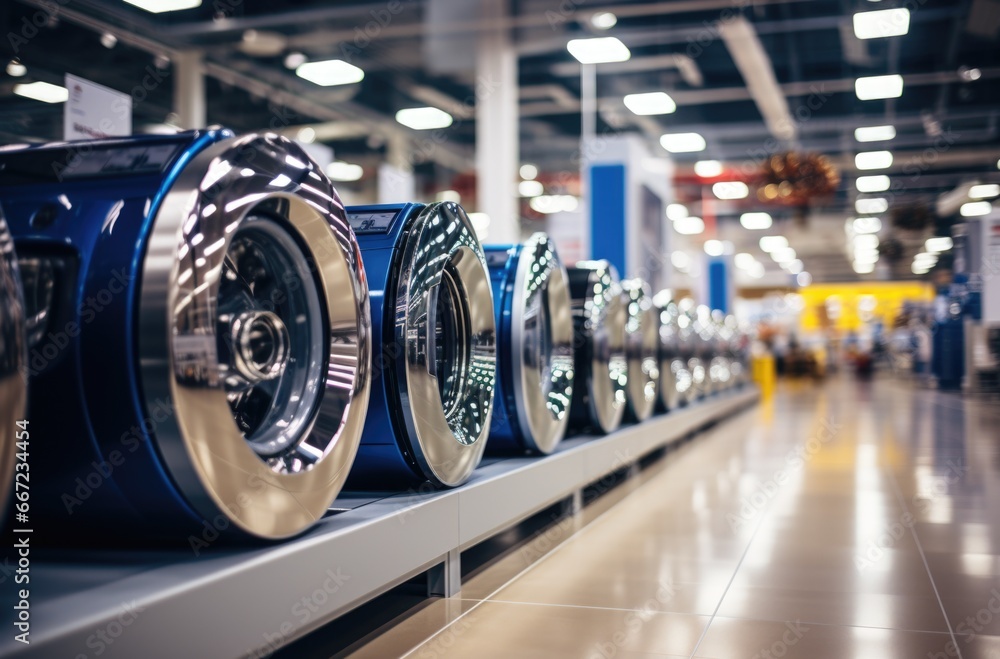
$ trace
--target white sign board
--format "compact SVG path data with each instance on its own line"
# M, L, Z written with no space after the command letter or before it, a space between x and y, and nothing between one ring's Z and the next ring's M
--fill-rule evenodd
M378 168L378 203L397 203L414 201L416 193L416 183L413 173L396 167L387 163L381 163Z
M101 138L115 136L127 136L132 134L132 98L128 95L66 73L64 84L69 93L64 115L64 139L68 140Z

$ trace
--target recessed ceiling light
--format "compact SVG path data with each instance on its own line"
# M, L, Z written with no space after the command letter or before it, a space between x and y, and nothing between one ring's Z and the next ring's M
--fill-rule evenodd
M894 126L890 125L879 125L881 126L860 127L855 130L855 139L859 142L865 142L886 141L894 139L896 135L896 130Z
M944 236L942 237L937 237L929 238L925 243L925 248L928 253L937 253L949 250L953 247L953 242L952 237Z
M875 151L858 153L855 158L855 163L858 170L871 170L884 169L890 167L893 162L893 156L891 152L883 150L881 151Z
M694 171L699 177L710 178L721 175L723 171L723 167L721 162L716 160L703 160L701 161L697 161L694 165Z
M679 220L689 216L689 212L686 206L676 203L672 203L667 206L666 213L667 218L673 221Z
M859 192L880 192L888 190L891 184L889 177L884 175L876 175L872 176L864 176L856 178L856 186Z
M759 247L765 252L771 253L777 250L785 248L789 245L787 238L783 236L765 236L759 239Z
M861 214L877 214L886 212L888 208L888 203L886 199L882 198L868 198L856 200L855 205L856 211Z
M617 37L600 37L596 38L572 39L567 44L567 49L573 57L583 64L595 64L626 61L630 59L631 54L629 50Z
M19 59L13 58L7 65L6 70L7 74L13 77L21 77L25 75L27 71L26 67L21 63Z
M99 40L102 46L108 49L113 49L117 45L118 41L117 37L113 33L109 32L105 32L101 34L101 35Z
M873 234L862 234L854 237L854 250L874 250L878 248L879 244L879 239L877 235Z
M316 130L310 126L305 126L298 131L296 135L296 140L299 142L309 144L315 142L316 138Z
M676 104L670 96L664 92L650 92L648 93L639 93L626 95L623 100L626 107L636 115L654 115L669 114L675 112L676 108Z
M784 247L782 248L773 250L770 254L773 260L779 263L787 263L797 259L796 251L790 247Z
M703 151L706 147L706 143L704 138L699 133L689 133L663 134L660 139L661 146L668 151L672 153L683 153Z
M686 270L691 264L691 260L687 253L683 251L678 250L671 253L671 262L674 267L680 270Z
M733 200L746 198L749 193L749 188L745 183L738 181L732 181L730 182L721 182L715 183L712 187L713 194L718 198L722 200Z
M704 230L704 223L701 217L690 216L673 222L673 226L676 232L683 235L694 235L701 234Z
M591 16L590 21L592 26L601 30L606 30L614 27L617 23L617 17L614 13L608 12L597 12Z
M290 52L285 57L283 63L286 68L294 70L309 60L306 55L300 52Z
M860 234L873 234L878 233L882 227L881 219L877 217L858 217L853 220L852 226L855 233Z
M748 274L752 277L758 279L762 278L765 274L765 268L763 264L759 262L755 262L752 267L748 269Z
M201 6L201 0L125 0L125 2L144 10L153 13L161 13L195 8Z
M741 215L740 222L743 227L749 230L764 230L772 227L772 218L767 212L749 212Z
M860 39L867 39L900 36L907 34L910 20L910 12L905 7L855 13L853 17L854 31L856 36Z
M415 130L425 130L446 128L451 125L453 121L453 117L449 114L437 108L429 107L410 108L399 110L395 116L397 122Z
M66 101L69 95L68 90L64 87L40 81L29 83L24 83L15 85L13 90L14 94L24 97L48 103L61 103Z
M522 164L519 169L519 173L520 177L524 180L534 180L538 174L538 170L536 166L532 164Z
M518 185L518 192L521 197L536 197L542 195L544 192L544 187L541 182L533 180L527 180L525 181L521 181Z
M792 274L797 275L803 271L804 267L803 263L800 259L796 259L784 264L783 263L783 268L787 271Z
M976 185L971 188L968 195L972 199L985 199L1000 196L1000 185L996 184L982 184L980 185Z
M297 76L321 86L329 86L349 84L360 82L364 77L364 71L356 66L339 59L327 60L303 63L295 69Z
M331 180L341 182L347 182L356 181L362 178L364 171L362 166L344 161L333 161L326 166L325 171Z
M971 202L963 204L960 209L961 216L966 217L984 216L992 212L992 205L987 201L980 201L976 202Z
M893 75L875 76L858 78L855 83L856 95L859 100L871 100L893 98L897 98L902 95L903 87L903 80L901 75Z
M734 262L737 267L743 269L748 269L754 266L752 265L757 262L755 258L751 253L737 253L734 258Z
M704 249L705 253L711 256L721 256L724 252L725 248L721 240L707 240L704 244Z

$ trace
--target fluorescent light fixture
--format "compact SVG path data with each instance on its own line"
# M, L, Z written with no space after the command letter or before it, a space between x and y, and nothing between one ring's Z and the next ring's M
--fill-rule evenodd
M748 270L748 274L752 277L758 279L762 278L765 274L765 268L763 264L759 262L757 262Z
M617 17L614 13L608 12L597 12L591 16L590 21L592 26L601 30L606 30L614 27L617 23Z
M796 278L796 282L799 287L806 287L812 284L813 279L810 273L806 271L802 271L797 274Z
M855 158L855 164L857 169L862 170L871 170L884 169L890 167L893 162L893 156L891 152L883 150L881 151L875 151L858 153Z
M855 130L855 139L859 142L864 142L887 141L896 138L896 130L894 126L890 125L879 125L881 126L860 127Z
M885 175L876 175L872 176L863 176L856 179L856 186L858 191L867 193L874 192L880 192L888 190L891 183L889 177Z
M68 90L64 87L40 81L29 83L24 83L15 85L13 90L16 95L48 103L60 103L65 102L68 98Z
M789 244L787 239L783 236L765 236L759 239L759 246L761 250L768 253L772 253L780 249L788 248Z
M595 64L628 61L631 56L629 49L616 37L600 37L598 38L571 39L567 44L567 49L571 55L583 64Z
M521 197L538 197L544 193L544 187L541 182L534 180L526 180L520 182L518 186L518 192Z
M857 274L869 274L873 272L875 267L874 263L859 262L855 261L852 265L854 270Z
M718 198L722 200L733 200L746 198L749 193L749 188L745 183L738 181L731 181L729 182L721 182L715 183L712 187L713 194Z
M302 63L295 70L297 76L321 86L331 86L349 84L360 82L364 77L364 71L353 64L337 59Z
M538 174L538 170L536 166L532 164L523 164L519 169L519 174L522 179L527 180L534 180Z
M897 98L902 95L903 87L903 81L902 76L896 74L892 75L876 76L858 78L855 83L856 95L859 100L872 100L892 98Z
M979 201L977 202L971 202L963 204L960 208L960 214L964 217L974 217L987 215L992 212L992 205L987 201Z
M853 17L854 31L857 38L862 39L884 38L904 35L908 33L910 13L905 7L855 13Z
M949 250L953 247L953 242L952 237L944 236L929 238L925 243L925 248L928 253L938 253Z
M877 217L858 217L853 220L852 226L855 233L860 234L873 234L878 233L882 227L881 219Z
M879 239L877 235L873 234L863 234L855 237L853 242L855 250L874 250L878 248L879 244Z
M636 115L654 115L669 114L676 111L676 105L672 98L664 92L651 92L647 93L639 93L626 95L623 100L626 107Z
M856 200L855 205L856 211L861 214L877 214L886 212L888 208L888 203L886 199L882 198L868 198Z
M974 199L986 199L1000 196L1000 185L996 184L983 184L973 186L968 193L969 198Z
M396 121L401 124L415 130L425 130L446 128L452 124L453 120L451 115L437 108L429 107L408 108L400 110L395 115Z
M723 171L723 167L721 162L716 160L704 160L698 161L694 164L694 170L697 176L705 178L711 178L721 175Z
M539 213L546 214L550 214L558 212L571 212L577 210L579 203L577 197L570 195L543 195L534 197L530 200L529 205L532 209Z
M800 259L796 259L782 265L783 268L790 273L796 275L800 274L804 270L804 264Z
M333 161L326 166L325 171L331 180L341 182L358 181L363 175L363 167L359 165L342 161Z
M753 264L757 262L754 256L749 253L737 253L734 258L734 262L737 267L745 270L753 267Z
M795 250L790 247L785 247L783 248L777 249L771 252L771 256L774 261L778 263L787 263L796 259L797 257Z
M674 267L680 270L685 270L691 266L691 260L686 252L680 250L671 252L671 262Z
M706 147L706 143L704 138L699 133L685 133L665 134L661 136L660 143L663 148L672 153L686 153L703 151Z
M725 249L721 240L707 240L704 244L704 252L710 256L719 256L723 255Z
M10 60L5 69L8 75L15 77L21 77L25 75L28 69L16 58L11 60Z
M701 217L691 216L673 222L673 226L676 232L683 235L694 235L701 234L704 230L704 223Z
M743 227L749 230L764 230L772 227L772 218L767 212L749 212L741 215L740 222Z
M152 13L161 13L195 8L201 6L201 0L125 0L125 2L139 8Z
M673 221L681 220L689 216L689 212L686 206L676 203L672 203L667 206L666 213L667 218Z

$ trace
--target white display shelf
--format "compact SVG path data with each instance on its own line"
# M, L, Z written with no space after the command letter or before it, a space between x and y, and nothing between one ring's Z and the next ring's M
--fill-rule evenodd
M579 501L583 488L659 449L755 403L760 395L754 387L726 393L602 437L575 437L564 441L553 455L489 460L460 488L377 495L348 492L333 504L344 511L328 517L302 537L279 544L255 548L210 547L197 558L190 552L77 552L33 557L31 572L31 645L14 642L12 626L0 641L0 656L90 658L260 657L415 576L430 570L429 589L439 595L456 593L460 582L459 553L564 499ZM3 586L5 605L14 593L14 586L10 578Z

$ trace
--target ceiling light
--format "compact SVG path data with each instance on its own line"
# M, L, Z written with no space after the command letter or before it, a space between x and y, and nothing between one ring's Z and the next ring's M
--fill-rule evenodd
M522 181L518 184L518 192L521 197L538 197L544 193L544 187L541 182L533 180L528 180Z
M602 30L606 30L614 27L617 23L617 17L614 13L608 12L599 12L592 15L590 19L591 25L596 28Z
M37 80L36 82L18 84L14 86L14 94L24 97L48 103L61 103L66 101L69 95L68 90L64 87Z
M853 17L854 31L858 39L867 39L900 36L907 34L909 25L910 15L909 10L905 8L895 8L882 10L855 13Z
M697 176L705 178L710 178L718 176L723 173L723 167L721 162L716 160L704 160L698 161L694 164L694 170Z
M942 237L937 237L929 238L925 243L925 248L928 253L938 253L949 250L953 247L953 242L952 237L944 236Z
M963 204L960 209L961 216L966 217L971 217L987 215L992 212L992 205L987 201L979 201L977 202L971 202Z
M886 212L888 208L888 203L886 199L882 198L868 198L856 200L855 205L856 211L861 214L876 214Z
M879 239L877 235L873 234L863 234L855 237L853 242L855 250L870 250L877 249L879 245Z
M299 142L309 144L315 142L316 136L316 130L309 126L305 126L297 132L296 139Z
M27 70L25 66L21 63L19 59L13 58L7 65L6 70L7 74L13 77L21 77L25 75Z
M300 52L291 52L286 55L283 61L284 66L288 69L296 69L308 61L308 59L306 55Z
M787 239L783 236L765 236L759 239L759 246L762 251L770 253L780 249L787 248L789 244Z
M891 182L888 176L882 175L876 175L872 176L863 176L856 179L856 186L859 192L880 192L888 190Z
M612 37L574 39L567 42L567 49L573 57L583 64L595 64L628 61L632 55L629 50L618 38Z
M799 287L806 287L812 284L813 279L810 273L806 271L802 271L797 274L796 278L796 282Z
M675 112L676 108L676 104L670 96L664 92L650 92L648 93L639 93L626 95L623 100L626 107L636 115L654 115L669 114Z
M938 260L938 255L935 253L925 252L921 252L914 255L914 263L928 264L932 265L936 264Z
M853 220L852 226L855 233L860 234L873 234L877 233L881 230L882 226L880 218L876 217L858 217Z
M862 170L869 170L884 169L890 167L893 162L893 156L891 152L883 150L884 151L875 151L858 153L855 158L855 164L857 169Z
M672 203L667 206L666 213L667 218L673 221L681 220L689 216L689 212L686 206L676 203Z
M783 247L775 250L771 252L771 256L774 261L778 263L787 263L796 259L797 257L795 250L790 247Z
M538 174L538 170L536 166L532 164L523 164L519 169L519 173L520 177L524 180L534 180Z
M701 217L691 216L674 221L673 226L676 232L683 235L694 235L701 234L704 230L704 223Z
M105 32L101 34L99 40L101 45L108 49L113 49L117 45L118 41L117 37L113 33L109 32Z
M706 147L706 143L704 138L699 133L685 133L665 134L661 136L660 143L663 148L672 153L683 153L703 151Z
M704 249L705 253L711 256L721 256L724 252L724 246L721 240L709 240L704 243Z
M764 230L772 227L772 218L767 212L749 212L741 215L740 222L743 227L749 230Z
M890 125L879 125L881 126L860 127L855 130L855 139L859 142L865 142L886 141L894 139L896 135L896 130L894 126Z
M855 83L856 95L859 100L872 100L892 98L897 98L902 95L903 85L903 79L899 74L894 75L876 76L858 78Z
M752 265L757 262L753 255L744 252L736 254L734 258L734 262L737 267L743 269L748 269L754 266Z
M364 71L350 63L337 59L302 63L295 70L297 76L321 86L329 86L349 84L360 82L364 77Z
M395 115L396 121L403 125L415 130L425 130L446 128L452 124L453 118L450 114L434 107L419 107L399 110Z
M914 262L911 267L912 273L919 275L927 274L933 266L929 265L919 264Z
M791 274L798 275L803 271L804 266L802 260L796 259L783 265L782 267Z
M973 186L968 193L969 198L974 199L985 199L1000 196L1000 185L996 184L983 184Z
M201 0L125 0L125 2L144 10L153 13L161 13L195 8L201 5Z
M715 183L712 187L713 194L718 198L722 200L733 200L746 198L749 193L749 188L745 183L738 181L722 182Z
M579 203L577 197L570 195L543 195L531 198L529 205L534 211L544 214L550 214L560 212L571 212L577 209Z
M877 250L855 250L853 257L855 263L866 263L874 264L879 261L879 254Z
M344 161L333 161L326 166L325 171L331 180L339 182L347 182L356 181L362 178L364 171L362 166Z
M671 262L674 267L680 270L686 270L691 265L691 260L687 253L679 250L671 252Z
M759 262L755 262L749 270L748 268L748 274L752 277L758 279L762 278L765 274L765 268L763 264Z
M875 263L867 263L859 262L855 261L852 265L855 272L859 274L869 274L873 272L875 267Z

